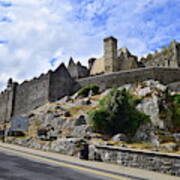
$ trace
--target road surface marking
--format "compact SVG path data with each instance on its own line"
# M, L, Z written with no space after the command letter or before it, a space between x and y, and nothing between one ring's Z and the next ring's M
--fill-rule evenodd
M58 165L58 166L69 167L67 168L77 169L83 171L84 171L98 175L111 178L121 180L132 180L132 179L121 177L117 175L109 174L111 173L102 172L100 171L87 168L74 165L69 164L67 163L61 162L54 160L48 159L44 157L39 157L38 155L34 155L23 152L21 152L14 150L2 147L0 147L0 150L4 151L7 152L5 151L11 152L15 154L17 154L21 156L27 157L38 160L47 162Z

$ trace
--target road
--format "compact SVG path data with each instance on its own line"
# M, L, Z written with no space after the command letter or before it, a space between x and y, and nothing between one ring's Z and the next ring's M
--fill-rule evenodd
M8 153L2 152L0 152L0 179L3 180L100 180L109 179L108 177L104 177L88 173L81 172L76 169L76 170L71 168L59 166L54 165L36 161L28 159Z
M14 145L0 143L0 180L62 180L118 180L165 180L174 180L179 179L179 177L175 177L145 170L133 168L124 167L116 165L96 162L90 161L83 161L78 159L74 157L66 156L55 153L39 151Z
M27 157L23 157L14 153L0 149L0 180L109 180L118 179L122 180L137 179L141 180L141 178L126 178L122 176L119 176L116 174L107 173L105 172L92 169L93 174L87 171L85 167L72 165L73 164L69 164L70 168L67 164L62 163L62 166L57 163L53 163L53 160L43 159L45 158L39 159L41 160L35 159L31 159ZM114 176L116 178L111 178ZM61 162L58 163L61 164Z

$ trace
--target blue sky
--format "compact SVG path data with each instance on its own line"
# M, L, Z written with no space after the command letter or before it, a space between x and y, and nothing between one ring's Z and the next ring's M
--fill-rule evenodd
M88 59L93 56L98 57L102 55L103 48L102 40L107 36L112 35L119 39L119 47L127 47L133 53L139 56L145 55L149 52L153 51L169 44L171 40L180 40L180 0L0 0L0 89L4 88L8 78L11 77L20 82L25 79L29 79L42 73L55 68L62 62L67 63L71 55L76 60L86 64Z

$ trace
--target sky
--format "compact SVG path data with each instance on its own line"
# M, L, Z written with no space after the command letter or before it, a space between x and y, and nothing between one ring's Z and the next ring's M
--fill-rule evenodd
M146 54L169 44L173 40L180 40L180 0L0 0L0 90L5 88L7 80L11 77L16 81L21 82L26 79L30 79L41 74L46 72L50 69L54 69L62 62L67 63L71 55L76 61L80 61L86 65L89 58L102 56L103 52L103 39L108 36L113 36L117 38L119 47L126 47L134 54L140 57Z

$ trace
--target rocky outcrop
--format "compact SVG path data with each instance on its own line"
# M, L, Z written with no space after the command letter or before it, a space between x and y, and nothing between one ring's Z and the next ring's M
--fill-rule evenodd
M115 142L118 142L122 141L127 142L128 140L127 136L124 134L120 133L115 135L110 139Z

